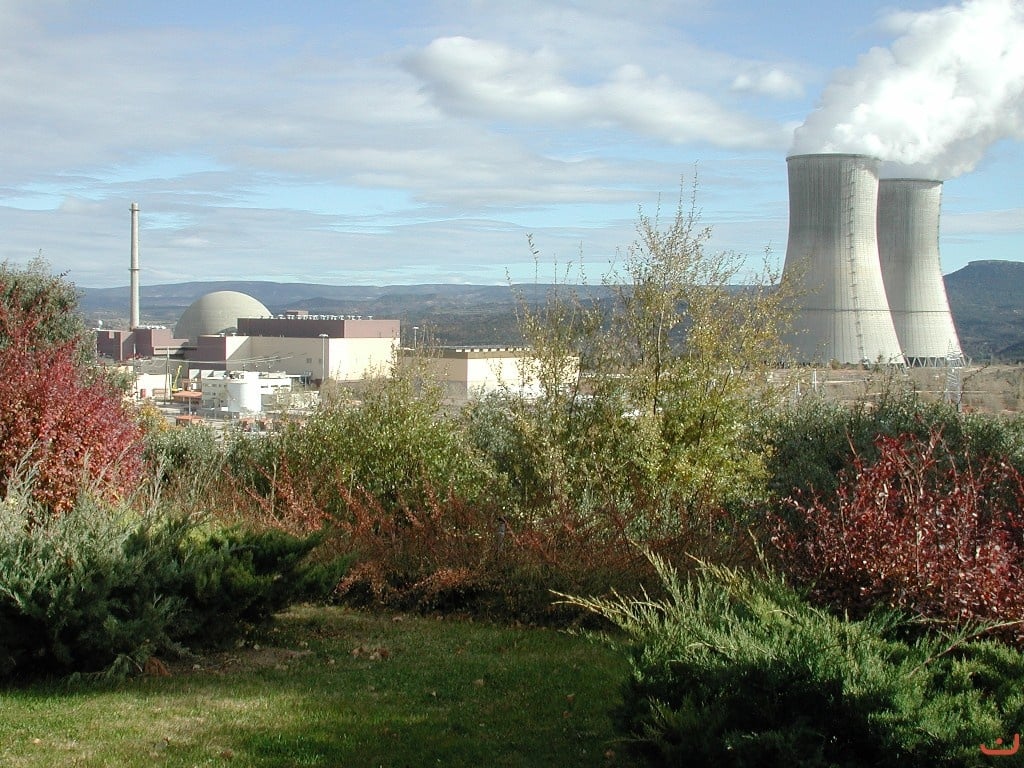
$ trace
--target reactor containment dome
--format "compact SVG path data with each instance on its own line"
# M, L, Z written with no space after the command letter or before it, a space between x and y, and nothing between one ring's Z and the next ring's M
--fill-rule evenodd
M256 299L244 293L233 291L217 291L202 296L190 305L182 315L174 329L174 337L188 340L192 345L196 344L199 336L236 332L239 318L268 317L272 314L266 306Z

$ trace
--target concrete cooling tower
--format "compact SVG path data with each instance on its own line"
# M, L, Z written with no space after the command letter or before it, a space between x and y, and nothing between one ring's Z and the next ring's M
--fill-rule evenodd
M897 336L909 364L924 366L944 365L962 360L959 341L950 310L940 265L939 250L939 229L942 182L922 179L884 179L880 182L877 218L877 231L881 270Z
M850 154L812 154L787 157L790 201L789 235L782 279L797 290L793 333L787 340L801 363L862 363L905 364L888 303L880 266L876 227L878 188L878 160L867 156Z

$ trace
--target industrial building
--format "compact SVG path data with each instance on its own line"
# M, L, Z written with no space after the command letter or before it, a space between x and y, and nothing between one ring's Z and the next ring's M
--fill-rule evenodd
M139 360L162 361L164 372L159 388L154 385L159 374L156 370L138 380L136 395L145 398L160 389L165 396L181 382L192 381L214 389L214 394L203 393L204 407L233 414L259 407L267 387L278 393L284 381L320 385L324 380L353 381L385 372L394 362L399 342L399 320L312 314L304 310L293 310L277 315L253 297L236 291L217 291L201 296L183 312L173 331L164 327L140 326L138 232L139 205L131 203L130 329L97 329L95 346L100 357L120 364L130 363L141 373Z
M437 383L442 387L444 399L453 404L461 404L492 392L504 391L530 398L541 394L541 384L536 371L535 359L529 349L518 347L443 347L426 355L417 350L405 349L399 359L401 366L407 369L418 369L426 380ZM574 361L574 370L566 372L567 378L575 378L578 374L579 360Z
M942 279L938 250L940 182L900 179L879 181L879 159L857 154L813 154L787 157L790 203L789 237L782 277L796 293L793 332L787 339L799 363L827 364L942 365L962 359Z
M205 413L214 413L232 418L247 414L259 413L269 408L274 408L280 393L290 393L292 386L292 379L285 374L269 374L251 371L211 372L205 373L199 377L201 397L201 411Z

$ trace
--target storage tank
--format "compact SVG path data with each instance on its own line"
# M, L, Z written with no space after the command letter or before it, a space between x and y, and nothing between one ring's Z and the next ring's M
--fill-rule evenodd
M244 372L241 376L235 375L228 378L226 382L226 409L229 414L259 413L262 409L262 396L258 372Z
M880 180L877 219L878 244L882 274L896 332L908 364L922 366L947 365L950 361L961 365L962 357L958 337L953 321L941 271L939 249L939 230L942 181L923 179L896 178Z
M794 350L797 362L855 364L860 363L905 364L888 304L880 266L876 229L878 189L878 159L858 154L808 154L787 157L790 207L789 234L782 280L796 290L793 332L786 340Z

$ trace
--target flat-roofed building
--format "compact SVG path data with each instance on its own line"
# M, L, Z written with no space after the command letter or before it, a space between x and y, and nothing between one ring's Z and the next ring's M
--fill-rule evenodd
M188 343L187 339L175 338L171 330L161 326L141 326L131 330L121 329L96 329L96 348L98 356L117 361L122 361L134 358L177 356L181 354Z
M463 403L491 392L504 391L526 397L535 397L541 394L541 383L536 373L534 357L530 349L518 347L443 347L425 354L406 348L400 358L402 366L408 369L420 368L424 377L441 385L446 399L453 403ZM567 384L578 375L579 360L574 360L566 374Z

